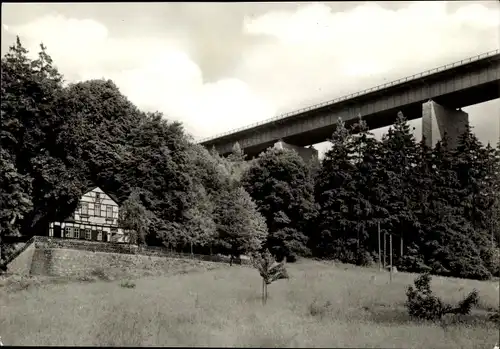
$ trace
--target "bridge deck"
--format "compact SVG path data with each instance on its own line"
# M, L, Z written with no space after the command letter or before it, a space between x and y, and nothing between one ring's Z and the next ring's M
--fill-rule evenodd
M421 103L431 98L441 104L454 108L460 108L500 97L499 81L500 77L500 50L496 50L456 62L345 96L285 114L199 141L208 148L214 146L222 153L228 152L237 140L247 153L260 152L280 138L295 145L303 146L318 143L325 140L330 136L339 117L349 123L357 119L357 115L362 115L368 123L371 129L374 129L392 124L398 110L402 111L409 120L421 117Z

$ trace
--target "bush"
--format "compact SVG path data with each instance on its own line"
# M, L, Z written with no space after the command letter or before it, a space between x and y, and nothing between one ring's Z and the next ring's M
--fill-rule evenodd
M486 269L495 277L499 277L500 275L500 248L484 247L481 251L481 258L483 259Z
M134 282L127 280L123 281L122 281L120 285L123 288L135 288L136 284Z
M309 306L309 313L311 316L318 317L322 318L328 314L331 310L332 303L329 301L323 302L319 302L315 299Z
M415 289L410 285L406 291L407 299L405 306L407 307L409 315L413 318L428 320L439 320L446 314L456 314L465 315L469 314L473 306L478 305L479 297L477 292L475 289L455 307L444 303L441 299L433 295L430 285L431 277L428 273L418 276L414 281Z
M426 265L424 258L420 251L419 247L415 244L411 244L413 245L408 246L406 254L400 259L397 266L402 271L412 272L417 273L426 273L430 272L432 268Z
M98 279L99 280L106 281L110 281L110 279L103 268L95 268L95 269L91 271L90 276Z
M497 324L500 325L500 310L498 311L497 312L490 315L489 320L492 321Z
M467 222L460 222L452 221L450 222L442 222L433 226L432 232L428 232L427 241L424 248L426 259L426 264L432 268L432 273L446 276L482 280L490 279L492 275L488 269L484 259L489 253L483 253L481 247L488 243Z
M360 250L357 256L356 265L365 267L374 265L374 259L371 253L365 250Z

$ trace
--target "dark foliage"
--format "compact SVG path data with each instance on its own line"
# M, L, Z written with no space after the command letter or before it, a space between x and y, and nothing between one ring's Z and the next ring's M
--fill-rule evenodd
M237 143L228 159L195 144L180 123L169 121L161 112L145 113L128 100L111 80L92 80L66 85L43 44L36 59L30 59L19 38L1 60L0 199L0 261L3 236L47 235L49 222L64 220L74 211L83 192L92 184L117 197L123 207L121 223L137 232L135 243L150 245L165 245L173 249L204 253L224 253L234 257L268 248L277 260L293 261L299 256L312 256L368 266L378 259L378 235L392 234L394 263L403 270L479 279L500 275L500 143L494 148L479 141L469 125L461 136L456 149L450 148L446 137L432 147L416 142L409 124L401 113L381 141L374 137L365 121L361 119L350 129L340 119L331 138L331 147L320 162L304 162L295 151L270 149L254 160L248 161Z
M477 305L479 301L479 297L477 291L473 290L470 294L455 306L446 304L440 299L433 294L430 284L431 282L431 276L428 274L423 274L415 279L414 284L415 288L410 285L406 291L407 299L405 304L408 310L409 315L414 318L426 320L438 320L447 314L453 314L466 315L470 313L472 307Z

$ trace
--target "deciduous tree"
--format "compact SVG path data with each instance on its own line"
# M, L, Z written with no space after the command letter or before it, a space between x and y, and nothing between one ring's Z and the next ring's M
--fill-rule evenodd
M131 193L128 199L123 202L120 208L119 215L119 225L126 230L129 238L129 243L139 245L143 244L151 224L152 220L152 214L142 205L141 198L141 190L137 188L134 188Z
M242 180L243 186L255 201L260 211L265 218L269 233L266 245L275 256L279 259L286 257L291 260L297 255L305 255L309 253L307 246L308 236L306 230L309 221L314 217L315 208L313 192L314 188L311 174L307 166L299 155L295 151L270 148L266 152L262 153L243 175Z

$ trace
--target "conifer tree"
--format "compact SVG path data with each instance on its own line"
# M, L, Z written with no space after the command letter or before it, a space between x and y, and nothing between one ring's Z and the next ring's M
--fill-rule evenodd
M471 223L474 228L481 229L485 228L484 210L486 209L485 204L481 199L485 193L485 181L488 174L488 156L482 144L473 132L471 126L468 124L464 133L460 135L456 152L456 159L455 168L461 187L461 206L463 215Z
M386 194L388 185L386 171L381 165L381 144L370 131L365 121L360 118L358 122L354 127L355 134L353 135L352 146L355 152L356 159L355 164L356 169L353 178L356 184L356 190L354 194L356 199L355 208L356 231L358 243L357 249L358 263L362 264L370 262L371 255L378 254L378 225L387 219L387 210L385 207L387 200Z
M316 177L315 190L315 198L318 205L317 227L312 243L318 256L336 258L341 260L353 262L357 259L354 250L358 241L352 241L353 232L356 227L349 217L352 212L352 200L356 187L354 179L355 167L352 157L352 140L350 132L345 126L343 120L339 119L330 140L332 144L330 149L326 152L319 171Z
M396 257L401 258L404 254L404 241L406 237L411 237L418 225L418 222L414 213L413 207L418 188L416 188L415 168L417 167L418 147L411 129L406 119L400 111L394 124L384 136L382 140L382 164L385 168L387 172L387 181L391 184L387 186L387 203L388 219L384 221L384 229L394 235L399 236L399 248Z

